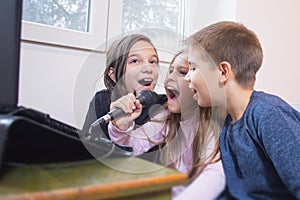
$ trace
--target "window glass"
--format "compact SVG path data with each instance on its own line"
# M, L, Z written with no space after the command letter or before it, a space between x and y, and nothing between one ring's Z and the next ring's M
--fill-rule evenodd
M143 27L158 27L163 28L177 32L179 32L179 26L180 12L181 0L123 0L122 11L122 32L126 32L134 30Z
M171 59L174 52L178 51L181 47L181 42L184 38L185 32L185 28L184 26L186 18L186 0L121 0L122 4L121 7L122 11L121 18L121 33L124 34L135 32L142 33L150 37L152 41L158 50L160 57L160 61L165 60L167 61Z
M21 35L22 41L31 42L35 42L54 45L90 50L105 51L105 45L99 46L106 41L107 34L107 27L109 0L23 0L23 15Z
M89 4L90 6L89 0L23 0L23 20L42 24L49 25L62 28L76 30L86 32L88 32L89 10Z

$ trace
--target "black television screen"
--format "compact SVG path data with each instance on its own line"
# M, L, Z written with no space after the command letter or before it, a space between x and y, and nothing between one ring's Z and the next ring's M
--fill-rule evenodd
M0 36L0 96L0 112L4 112L7 110L12 109L16 107L18 103L18 95L19 73L19 67L20 45L22 7L22 0L0 0L0 23L1 27Z

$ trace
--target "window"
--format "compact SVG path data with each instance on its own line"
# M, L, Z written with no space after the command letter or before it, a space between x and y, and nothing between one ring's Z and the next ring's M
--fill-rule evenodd
M122 32L126 32L143 27L159 27L175 31L179 33L181 24L181 18L185 16L180 16L181 10L181 6L184 2L181 0L153 0L151 1L147 0L123 0L122 7Z
M23 14L22 18L26 21L38 23L43 24L69 29L81 31L88 32L89 8L89 0L74 0L70 1L64 0L23 0Z
M183 39L185 27L184 28L186 0L23 0L22 40L27 41L43 43L61 46L67 46L77 48L93 50L105 51L106 47L106 41L112 39L114 36L131 32L138 32L143 33L151 37L155 45L157 44L161 49L168 49L174 51L179 48L179 42Z
M108 7L108 0L23 0L23 12L22 35L23 40L28 41L37 42L84 49L104 51L103 44L106 38L107 11Z
M181 46L181 42L184 38L185 33L186 9L186 0L114 0L110 2L110 9L108 33L109 36L123 35L134 32L142 33L150 37L157 48L160 55L160 59L163 61L170 61L172 56Z

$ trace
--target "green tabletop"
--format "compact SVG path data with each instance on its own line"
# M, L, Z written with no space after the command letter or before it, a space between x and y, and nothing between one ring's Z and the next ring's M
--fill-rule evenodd
M155 164L139 158L131 157L128 158L118 158L100 161L94 160L76 163L67 163L21 166L5 166L1 169L0 180L0 199L79 199L94 199L113 198L128 197L136 195L152 196L155 197L155 193L159 194L162 191L170 198L170 188L176 185L186 184L187 176L172 169Z

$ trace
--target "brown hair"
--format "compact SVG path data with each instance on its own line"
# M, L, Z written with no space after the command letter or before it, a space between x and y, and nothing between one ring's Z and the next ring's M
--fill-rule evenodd
M115 40L112 44L107 52L106 57L106 68L104 72L104 84L111 94L115 87L117 82L120 87L116 88L119 91L114 91L115 94L122 96L127 93L126 90L123 78L124 75L126 70L126 65L128 57L129 52L133 45L138 42L141 41L145 41L152 45L157 55L157 51L150 39L150 38L142 34L132 34L124 37L118 40ZM110 75L110 70L114 70L115 80L115 81L111 79ZM124 88L121 87L124 86ZM158 55L157 58L158 60ZM119 94L116 93L121 93Z
M222 61L226 61L230 63L233 71L235 75L236 81L243 87L247 89L253 89L255 83L256 77L257 72L261 66L263 57L263 53L261 45L255 33L248 29L243 25L238 23L226 21L222 21L208 26L195 33L187 39L187 45L199 45L199 47L204 49L214 62L215 65L219 65Z

